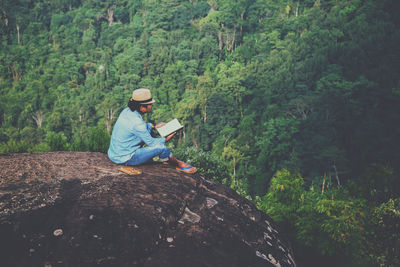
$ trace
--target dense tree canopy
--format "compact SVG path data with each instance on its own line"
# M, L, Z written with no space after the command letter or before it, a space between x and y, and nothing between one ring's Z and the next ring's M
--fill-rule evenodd
M184 132L175 141L178 155L197 164L206 177L225 183L247 197L285 226L300 262L310 266L309 255L336 266L398 266L400 251L400 152L398 148L400 137L400 29L399 2L394 0L215 0L211 1L151 0L3 0L0 9L0 153L21 152L39 152L59 150L106 151L111 131L120 111L124 108L133 89L144 87L151 89L156 100L150 120L165 121L177 117L185 126Z

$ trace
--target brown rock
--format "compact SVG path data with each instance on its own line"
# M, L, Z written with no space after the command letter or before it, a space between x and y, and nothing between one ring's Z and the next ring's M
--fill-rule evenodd
M229 188L217 183L205 180L199 175L180 174L173 167L155 163L138 167L144 172L135 176L130 176L118 171L118 166L110 162L105 154L80 152L55 152L51 153L0 155L0 257L3 266L205 266L295 266L292 255L287 247L280 239L278 230L269 217L256 209L252 203Z

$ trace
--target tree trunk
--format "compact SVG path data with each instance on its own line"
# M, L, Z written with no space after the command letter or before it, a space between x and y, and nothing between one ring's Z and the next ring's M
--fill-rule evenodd
M206 123L207 119L207 114L206 105L204 105L203 114L203 122Z
M224 147L227 147L228 142L230 138L229 136L227 137L224 136L225 140L224 145Z
M236 161L234 157L233 160L233 176L236 177Z
M230 51L232 54L235 49L234 45L235 46L236 31L236 27L234 27L233 34L232 42L231 47L231 51Z
M13 81L16 82L20 80L21 80L22 77L21 76L18 72L17 68L15 64L13 64L12 63L11 68L13 79Z
M338 173L335 162L333 165L333 166L335 173L335 177L337 181L339 188L341 186L339 178Z
M18 24L16 25L17 31L18 46L19 44L20 46L20 28Z
M114 110L112 109L108 109L110 110L107 110L106 122L106 126L107 132L110 136L111 133L111 129L112 121L114 117Z
M5 19L5 25L8 26L8 20L7 15L5 11L3 11L3 12Z
M114 11L110 9L108 9L108 18L109 26L111 26L113 22L114 19L113 18Z
M43 117L43 113L39 110L35 112L34 113L32 116L35 121L38 128L41 128L42 127Z
M219 50L222 50L223 46L222 36L222 32L220 31L218 31L218 36L219 46Z
M197 150L199 147L199 145L195 137L192 135L192 141L196 148Z
M245 11L244 10L241 14L241 18L242 22L241 20L240 31L240 36L242 39L243 33L242 35L243 31L243 27L244 15Z

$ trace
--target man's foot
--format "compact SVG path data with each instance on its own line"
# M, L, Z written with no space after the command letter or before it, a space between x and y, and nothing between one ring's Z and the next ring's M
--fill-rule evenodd
M181 161L178 161L178 166L176 168L177 170L185 173L189 173L192 174L197 172L197 168L194 167L189 164L186 163Z
M186 163L182 161L176 159L175 157L171 156L169 160L167 161L169 165L170 164L175 165L177 170L182 172L189 173L195 173L197 172L197 168L194 167L189 164Z

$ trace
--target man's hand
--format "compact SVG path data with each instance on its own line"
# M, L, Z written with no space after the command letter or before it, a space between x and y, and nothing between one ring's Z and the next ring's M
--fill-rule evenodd
M157 129L167 124L165 122L161 122L155 125L155 129Z
M169 135L165 137L166 142L167 142L173 138L176 134L176 132L175 132L173 133L172 133ZM156 129L157 129L167 124L165 122L161 122L157 124L153 127Z
M171 139L176 135L176 132L174 132L169 135L165 137L165 141L167 142Z

